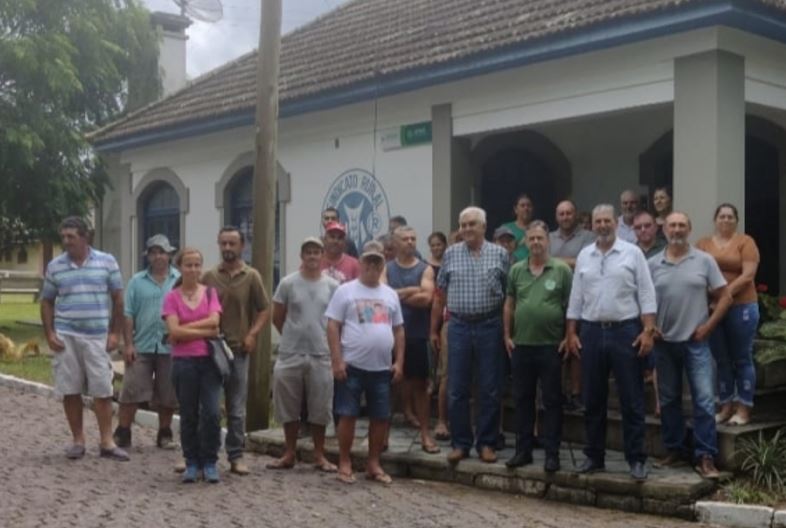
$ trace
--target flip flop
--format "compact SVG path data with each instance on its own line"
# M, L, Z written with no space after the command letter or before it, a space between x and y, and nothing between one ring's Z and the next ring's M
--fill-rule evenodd
M443 430L437 431L435 430L434 436L436 440L445 441L450 440L450 435L448 431L441 431Z
M357 481L356 480L355 476L351 473L347 474L348 473L337 472L336 477L337 480L345 484L349 485L353 484Z
M71 460L75 460L83 458L85 454L86 450L84 445L80 444L74 444L67 448L65 452L66 458Z
M321 463L314 464L314 468L319 471L327 473L335 473L338 469L336 465L326 460Z
M423 444L422 446L422 450L427 453L430 454L436 454L441 452L441 451L440 447L434 444Z
M126 451L118 447L111 448L100 448L100 457L104 458L108 458L117 461L129 461L130 457Z
M265 465L267 469L278 470L287 470L293 468L295 464L294 462L285 462L281 459L277 459Z
M366 474L366 478L367 480L383 484L388 485L392 484L392 479L387 473L381 472L380 473Z

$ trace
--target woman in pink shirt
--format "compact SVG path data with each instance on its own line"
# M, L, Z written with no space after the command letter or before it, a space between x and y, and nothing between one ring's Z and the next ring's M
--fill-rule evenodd
M164 299L162 313L167 325L173 356L172 377L180 409L180 426L181 444L187 465L181 481L189 484L197 480L201 470L206 481L213 483L219 482L219 474L216 466L220 444L220 427L219 398L222 385L221 377L210 356L206 338L218 336L221 308L217 292L199 283L202 272L203 257L197 249L185 247L174 260L182 275Z

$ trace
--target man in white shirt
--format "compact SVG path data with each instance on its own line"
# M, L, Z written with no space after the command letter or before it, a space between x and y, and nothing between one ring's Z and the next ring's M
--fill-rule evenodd
M365 395L369 420L369 443L366 476L370 480L388 485L393 479L381 468L380 457L385 440L390 413L390 384L402 380L405 344L402 312L397 292L380 281L385 265L381 244L372 240L366 244L360 259L360 274L358 278L339 286L324 313L328 319L327 334L335 383L335 413L339 418L337 433L339 448L338 480L347 484L354 483L350 454L355 432L355 423L360 411L361 397ZM391 366L391 350L394 358Z
M582 385L585 408L586 446L584 452L587 458L579 468L578 473L590 473L604 470L608 387L609 372L614 373L621 405L625 454L633 478L639 482L647 478L644 447L645 425L642 361L652 350L655 332L656 297L647 262L639 248L616 237L616 224L613 206L603 204L595 207L592 215L593 229L597 236L596 242L582 250L578 255L567 314L566 337L561 347L582 360ZM577 334L577 321L581 321L580 338Z
M634 219L639 209L640 201L638 193L632 190L624 190L620 196L620 204L621 214L618 218L616 232L617 237L633 244L637 243L636 233L633 227Z

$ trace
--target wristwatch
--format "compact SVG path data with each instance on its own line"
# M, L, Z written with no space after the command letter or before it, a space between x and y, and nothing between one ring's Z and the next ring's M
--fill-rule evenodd
M653 335L657 332L657 328L653 326L647 326L649 327L644 327L643 332L645 332L651 335Z

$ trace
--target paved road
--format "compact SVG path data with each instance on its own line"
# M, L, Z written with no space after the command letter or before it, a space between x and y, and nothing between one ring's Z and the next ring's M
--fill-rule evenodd
M131 463L113 462L97 458L95 419L87 413L86 427L89 437L88 455L81 461L67 461L61 453L69 437L60 405L51 399L0 387L0 460L3 468L0 483L0 526L17 527L71 526L88 527L210 527L214 526L315 527L507 527L636 528L698 527L695 523L560 504L446 484L398 479L390 488L360 480L353 486L339 485L331 475L319 474L303 463L286 474L263 469L269 458L253 455L246 457L253 472L248 478L225 474L222 484L181 485L171 469L175 454L154 448L154 431L135 428Z

